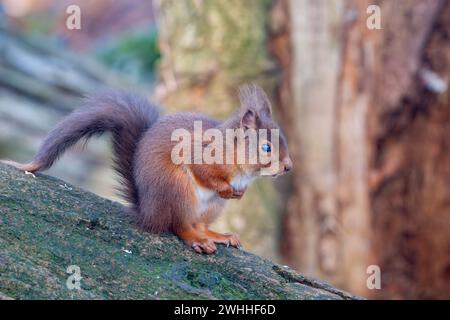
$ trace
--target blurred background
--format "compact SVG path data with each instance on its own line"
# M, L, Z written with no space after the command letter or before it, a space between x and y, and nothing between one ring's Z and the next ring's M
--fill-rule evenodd
M263 179L254 184L241 201L233 200L214 228L220 231L231 231L240 234L246 249L365 297L395 299L450 298L450 104L448 86L450 75L450 3L445 0L142 0L0 0L0 157L23 162L30 160L46 133L66 114L77 107L81 96L105 87L130 88L143 93L169 111L198 110L223 120L238 106L236 88L246 82L259 83L270 94L275 114L287 135L295 167L292 173L277 180ZM66 154L49 173L105 197L116 200L108 136L93 140L86 148L77 147ZM369 265L378 265L381 271L381 290L370 290L366 284ZM68 29L67 22L73 14L69 5L78 5L81 15L81 29Z

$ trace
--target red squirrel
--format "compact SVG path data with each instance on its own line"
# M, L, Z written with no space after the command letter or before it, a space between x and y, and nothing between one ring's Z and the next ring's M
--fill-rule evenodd
M270 164L227 163L223 164L175 164L170 156L176 142L171 139L172 131L182 128L190 132L194 131L194 121L201 121L203 129L214 128L222 132L228 129L241 129L245 131L251 129L280 129L273 119L270 102L263 90L255 85L240 87L241 108L223 123L200 113L181 112L170 115L161 115L159 108L149 102L146 98L133 93L114 91L98 94L86 99L85 105L71 113L49 132L39 150L30 163L22 164L11 162L18 169L29 172L43 171L47 169L70 147L83 138L88 139L94 135L111 132L114 157L114 168L120 179L122 188L121 193L130 206L130 214L141 228L152 233L173 232L189 246L199 253L211 254L217 250L216 243L240 247L238 235L227 233L223 234L209 230L209 226L222 210L227 199L238 199L242 197L249 183L258 175L260 170ZM287 172L293 167L285 137L280 132L278 156L279 164L274 176ZM259 152L270 152L270 134L266 140L256 142L263 147ZM235 139L231 142L236 150L238 143Z

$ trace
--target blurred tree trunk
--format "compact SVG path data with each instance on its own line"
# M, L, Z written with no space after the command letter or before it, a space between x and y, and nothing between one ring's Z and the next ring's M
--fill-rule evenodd
M278 98L292 151L297 164L293 183L295 188L289 200L284 223L282 250L287 262L301 271L328 279L356 293L373 296L418 298L429 297L449 298L450 240L450 192L447 185L450 180L450 151L448 141L449 99L447 87L450 76L450 50L448 42L450 9L447 1L347 1L277 0L272 10L270 49L284 70L278 91ZM382 290L370 293L366 286L366 269L372 263L381 267ZM367 8L374 3L381 7L381 30L370 30L367 26Z
M83 95L109 87L126 88L132 85L135 90L144 91L135 83L131 83L122 75L107 69L98 63L80 55L77 56L65 50L54 46L51 42L19 34L2 25L3 20L0 12L0 159L10 159L21 162L28 162L37 150L47 132L65 115L78 106ZM86 150L75 148L71 150L49 170L50 174L63 178L68 181L85 187L101 195L112 198L117 197L111 186L114 182L112 169L103 167L99 170L99 163L106 164L111 157L108 142L104 139L92 141Z
M267 34L266 29L269 1L253 0L221 0L213 1L191 0L161 0L160 17L160 46L162 57L160 68L160 82L156 89L156 98L165 106L174 111L187 110L197 110L219 118L224 118L230 115L238 105L237 92L238 86L246 82L258 83L270 91L274 85L273 73L275 64L268 58L266 47ZM215 226L219 230L236 232L240 235L246 249L276 260L279 218L278 214L277 195L270 181L261 179L248 190L244 198L239 201L232 201Z

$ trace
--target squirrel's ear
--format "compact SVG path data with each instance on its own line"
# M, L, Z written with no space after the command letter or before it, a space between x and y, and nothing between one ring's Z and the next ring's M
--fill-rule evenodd
M271 104L266 94L262 88L258 86L253 84L254 85L244 85L239 88L239 96L242 107L247 110L251 109L255 112L260 116L265 116L270 118L272 115Z
M257 126L257 116L255 111L251 109L245 109L241 118L241 128L246 129L255 129Z
M257 96L258 101L259 113L264 115L268 117L272 117L272 107L269 99L267 95L264 90L260 87L259 86L255 86L255 93Z

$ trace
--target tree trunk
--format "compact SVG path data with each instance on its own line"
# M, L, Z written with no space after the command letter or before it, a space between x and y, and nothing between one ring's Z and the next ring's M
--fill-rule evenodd
M408 1L401 5L387 2L382 7L387 14L383 35L375 52L377 57L374 92L371 103L376 112L368 117L371 149L369 161L370 169L370 194L375 252L382 271L383 298L450 298L450 192L448 186L450 179L450 150L448 140L449 135L450 105L448 86L450 75L450 46L448 42L450 31L450 4L446 1ZM388 22L390 12L392 22L394 15L401 18L396 24Z
M449 106L448 100L449 52L448 41L438 41L448 36L450 6L447 2L438 0L420 1L316 1L278 0L272 10L272 16L283 22L271 35L271 50L286 72L278 90L278 99L282 108L292 151L299 165L295 170L294 187L284 224L283 254L288 263L309 274L322 276L360 294L387 297L449 297L449 254L450 236L448 232L450 194L445 185L449 178L448 161L450 151L447 142ZM368 291L366 269L371 263L381 267L382 291ZM382 30L368 30L366 9L373 3L381 7Z

